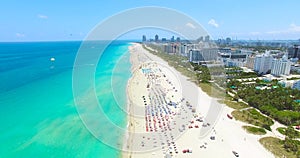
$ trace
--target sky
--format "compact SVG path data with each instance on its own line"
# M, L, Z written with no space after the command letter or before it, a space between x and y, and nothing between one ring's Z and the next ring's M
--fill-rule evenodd
M83 40L93 29L98 24L123 11L138 7L151 6L166 7L182 13L192 18L200 24L211 36L214 39L230 37L233 39L260 40L275 40L300 39L300 0L290 0L286 1L280 0L211 0L183 0L179 1L175 0L104 0L77 0L28 0L24 1L14 0L2 0L0 8L0 41L53 41L76 40ZM130 33L121 38L128 39L141 39L141 31L134 33ZM153 36L154 32L147 32L146 35Z

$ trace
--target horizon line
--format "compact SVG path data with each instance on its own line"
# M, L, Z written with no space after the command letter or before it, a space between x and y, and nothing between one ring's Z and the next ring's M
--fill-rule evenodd
M108 39L94 40L83 40L77 39L71 40L67 39L69 40L21 40L23 41L19 40L4 41L0 41L0 43L17 43L34 42L75 42L92 41L132 41L136 42L138 41L142 42L142 39L116 39L112 40ZM300 43L300 39L231 39L231 41L299 41ZM222 38L217 38L219 39L212 39L209 41L217 41ZM193 41L198 39L193 39L189 41ZM186 41L186 39L182 39L182 41ZM151 41L146 41L149 42ZM224 38L223 40L225 40Z

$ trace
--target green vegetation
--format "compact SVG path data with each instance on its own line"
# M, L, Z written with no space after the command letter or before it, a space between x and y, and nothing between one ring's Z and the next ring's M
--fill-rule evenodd
M296 125L300 124L300 104L294 101L300 98L300 91L296 89L286 88L283 87L275 81L269 82L265 81L257 80L255 84L248 85L244 85L240 82L236 80L232 80L227 85L228 89L232 89L230 87L234 86L238 94L237 98L241 98L251 106L257 108L263 113L278 121L283 124L288 125ZM256 87L265 87L259 89Z
M238 67L230 67L226 68L226 74L228 78L240 79L249 78L254 78L258 77L258 74L255 72L243 72L243 69L242 69Z
M284 147L286 151L295 153L296 154L299 156L300 156L300 141L296 140L293 140L300 135L299 134L297 131L296 132L292 126L290 126L286 128L284 132L286 136L284 142Z
M285 133L286 136L291 139L299 138L299 132L295 130L292 126L290 126L286 128L284 133Z
M280 127L276 129L278 132L289 137L294 138L300 138L300 132L295 130L293 127L287 127L289 128L282 127Z
M225 96L225 91L221 89L212 83L199 83L198 85L202 90L203 91L208 95L215 98L224 98Z
M285 129L287 128L284 127L280 127L276 129L278 132L284 135L285 135Z
M271 130L270 126L274 124L274 123L271 118L266 117L261 114L255 109L247 109L249 110L245 110L239 111L241 110L236 110L232 112L232 116L236 119L253 125L264 128L270 131L272 131Z
M266 134L266 133L265 129L251 126L243 126L244 129L249 133L258 135L262 135Z
M271 152L277 157L297 158L299 158L300 156L300 151L299 153L300 147L300 142L298 141L292 140L294 141L289 141L289 143L284 143L286 142L277 138L271 137L264 137L266 138L262 138L259 140L262 145ZM293 148L298 150L295 152L288 150L288 145L291 145L289 144L294 144L290 146L294 146L295 147Z
M287 152L291 152L295 154L297 154L297 156L300 156L300 141L287 138L283 141L284 147L284 148Z
M250 78L254 78L259 77L257 73L253 72L243 72L239 73L240 74L234 77L237 79Z
M192 63L191 63L193 67L193 70L198 73L196 73L197 79L200 83L209 83L209 82L211 79L210 70L205 66Z
M240 110L241 109L249 107L249 106L241 102L237 102L224 99L225 100L220 100L217 102L225 104L229 107L233 108L234 109Z
M291 77L293 78L287 78L287 80L299 80L300 78L296 77Z

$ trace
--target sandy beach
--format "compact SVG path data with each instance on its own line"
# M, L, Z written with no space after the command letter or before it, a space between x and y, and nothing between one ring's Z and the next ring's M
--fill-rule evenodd
M231 113L232 109L218 103L216 99L209 96L205 93L195 84L191 82L184 76L168 65L167 62L143 49L141 44L133 43L129 48L131 54L132 72L132 78L129 80L127 88L128 98L128 132L123 149L124 151L122 156L127 158L154 157L235 157L232 151L236 151L240 157L253 157L254 152L256 157L275 157L270 153L257 141L263 136L248 134L242 127L244 123L228 118L227 115ZM269 131L265 136L272 135Z

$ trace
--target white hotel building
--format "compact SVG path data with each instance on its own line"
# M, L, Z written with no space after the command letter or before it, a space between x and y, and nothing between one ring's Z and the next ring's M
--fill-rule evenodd
M285 75L289 75L290 73L290 71L292 63L288 60L287 56L284 56L280 59L274 59L272 62L271 70L271 74L275 76Z
M268 51L266 51L266 53L261 55L257 55L255 58L254 65L254 71L258 72L260 74L265 74L270 70L271 70L272 63L273 59L272 55L271 57Z

